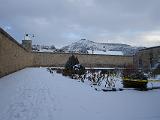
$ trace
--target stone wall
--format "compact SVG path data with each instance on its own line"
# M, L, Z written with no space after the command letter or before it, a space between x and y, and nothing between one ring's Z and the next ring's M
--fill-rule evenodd
M32 67L49 66L55 66L59 67L60 66L64 66L66 62L71 55L72 54L62 53L50 53L30 52L26 49L13 38L7 33L2 29L0 27L0 77L4 76L11 73L24 68L34 66ZM129 64L133 64L133 57L131 56L125 56L99 55L78 54L77 54L74 55L77 56L81 64L82 64L87 67L122 67L125 65Z
M124 67L124 65L131 64L133 64L133 57L131 56L122 56L106 55L96 55L80 54L74 54L78 59L81 64L87 67ZM64 66L64 65L68 59L71 55L72 54L62 53L49 53L45 52L41 53L35 53L33 52L34 59L33 64L35 66Z
M32 54L31 54L18 43L18 42L2 29L0 27L0 77L2 77L3 76L11 73L24 68L27 67L32 66L33 57Z

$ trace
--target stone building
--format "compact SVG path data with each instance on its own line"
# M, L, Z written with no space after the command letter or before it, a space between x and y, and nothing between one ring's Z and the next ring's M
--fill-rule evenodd
M30 53L32 50L32 41L27 33L24 38L24 40L22 40L22 45L25 49L26 47L26 51L27 49Z
M155 69L159 69L160 65L160 46L155 46L157 47L152 47L140 50L139 53L138 51L134 57L134 65L137 67L135 68L141 69L145 71L150 71Z

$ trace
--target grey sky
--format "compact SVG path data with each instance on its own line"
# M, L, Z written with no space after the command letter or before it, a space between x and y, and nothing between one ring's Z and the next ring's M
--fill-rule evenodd
M76 41L82 38L86 38L93 41L99 42L103 42L126 43L131 45L142 46L151 46L160 45L160 0L0 0L0 26L8 32L16 39L20 42L23 37L24 33L34 33L36 37L34 38L33 43L36 44L44 44L49 45L53 44L57 47L61 47Z

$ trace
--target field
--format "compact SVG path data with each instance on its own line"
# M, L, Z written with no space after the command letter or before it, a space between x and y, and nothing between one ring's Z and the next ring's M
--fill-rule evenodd
M63 76L54 72L52 74L45 68L27 68L22 70L4 77L0 79L0 120L83 120L120 120L160 120L160 89L146 91L128 90L119 91L111 92L107 92L95 90L94 86L91 87L90 83L86 81L82 82L79 80L75 80L68 77ZM119 77L119 81L121 80Z

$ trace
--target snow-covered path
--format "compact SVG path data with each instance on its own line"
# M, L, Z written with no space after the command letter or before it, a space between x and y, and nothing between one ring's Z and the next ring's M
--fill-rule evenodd
M132 90L128 91L108 92L96 91L92 88L87 85L68 78L64 77L59 74L51 74L44 68L28 68L9 75L0 79L0 120L83 120L98 120L118 120L160 120L160 90L144 91L136 91Z

